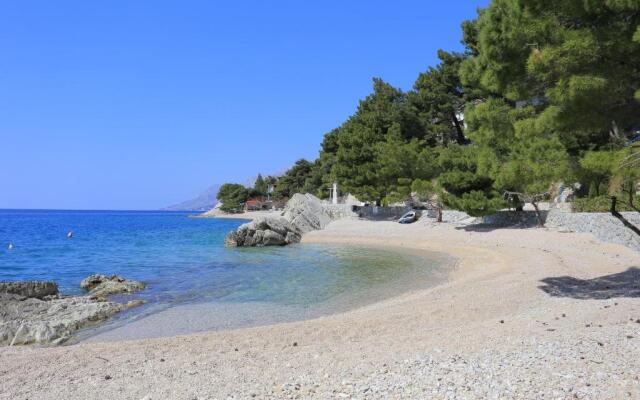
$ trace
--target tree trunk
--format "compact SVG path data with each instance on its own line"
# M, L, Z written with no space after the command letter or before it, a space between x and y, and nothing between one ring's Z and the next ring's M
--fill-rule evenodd
M538 222L538 227L544 227L544 222L541 215L536 201L532 201L532 204L535 210L536 215Z
M464 135L463 129L460 123L455 114L454 112L452 115L452 121L456 129L457 135L456 142L461 145L467 144L467 140L465 136Z
M520 200L520 198L519 196L514 194L512 198L512 202L516 211L520 212L523 211L524 207L524 202Z
M612 196L611 199L611 207L610 212L615 215L616 211L616 206L617 198L614 196Z
M437 222L442 222L443 217L442 208L438 207L437 210Z
M640 228L637 227L629 222L623 215L616 211L616 205L617 199L614 195L611 198L611 214L622 222L624 226L628 228L638 235L640 236Z

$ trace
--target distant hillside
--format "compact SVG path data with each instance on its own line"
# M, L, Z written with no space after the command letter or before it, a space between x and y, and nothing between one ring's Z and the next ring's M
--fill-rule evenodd
M216 184L208 188L196 198L163 208L163 210L170 211L205 211L209 210L214 207L217 202L216 196L220 186Z

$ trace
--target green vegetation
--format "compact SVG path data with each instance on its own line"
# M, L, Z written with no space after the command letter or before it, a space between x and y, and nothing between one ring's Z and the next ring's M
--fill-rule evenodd
M576 212L609 212L611 207L611 200L609 196L599 196L595 197L581 198L575 200L573 203L573 210ZM616 210L620 212L629 211L638 211L631 207L625 202L618 202L616 206Z
M229 212L238 212L242 209L242 205L246 200L249 195L249 190L242 185L230 183L227 183L221 186L217 195L217 199L223 203L220 209Z
M300 159L278 179L275 189L274 196L276 198L287 198L296 193L304 192L305 184L311 175L313 167L312 163L304 159Z
M250 196L255 197L257 197L266 196L268 191L268 184L261 174L258 174L258 175L255 181L253 189L250 192Z
M372 93L360 102L354 114L324 136L318 158L314 161L300 160L275 182L274 198L286 198L297 192L308 192L326 198L330 184L336 180L342 191L351 193L363 201L387 204L405 200L413 194L446 207L463 210L474 216L486 215L505 207L521 209L523 202L537 202L549 198L552 187L560 181L583 183L576 205L580 210L601 210L607 196L615 196L630 209L640 209L635 193L640 174L640 147L629 142L640 130L640 24L640 1L634 0L493 0L488 7L479 11L476 19L462 23L463 53L438 51L440 63L419 74L411 90L404 92L375 77ZM265 194L265 182L260 175L252 194Z

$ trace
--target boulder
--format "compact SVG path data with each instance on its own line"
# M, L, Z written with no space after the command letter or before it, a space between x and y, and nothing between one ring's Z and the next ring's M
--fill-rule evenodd
M18 281L16 282L0 282L0 293L13 294L29 298L35 298L42 299L48 296L54 296L58 294L58 286L55 282L47 281Z
M80 286L89 292L90 297L97 299L104 299L109 295L125 293L131 293L145 289L145 284L141 282L126 279L117 275L108 276L100 274L94 274L81 281Z
M230 232L225 238L225 247L250 246L279 246L300 242L302 235L310 231L323 229L331 220L331 216L317 197L309 194L295 194L287 203L281 217L260 218L242 225L235 231Z
M225 247L234 247L243 246L247 247L280 246L299 242L301 236L287 220L281 217L269 217L257 219L242 225L235 231L230 232L225 238Z
M319 199L311 194L301 194L297 193L287 203L283 212L283 216L294 228L298 233L303 234L315 230L321 230L331 221L331 217Z

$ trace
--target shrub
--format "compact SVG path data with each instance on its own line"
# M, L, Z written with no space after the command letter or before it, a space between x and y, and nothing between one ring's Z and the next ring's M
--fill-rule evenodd
M596 196L598 197L586 198L580 198L573 201L572 205L575 212L609 212L611 205L611 201L609 196ZM635 211L630 207L624 202L619 199L617 203L616 210L619 211Z

